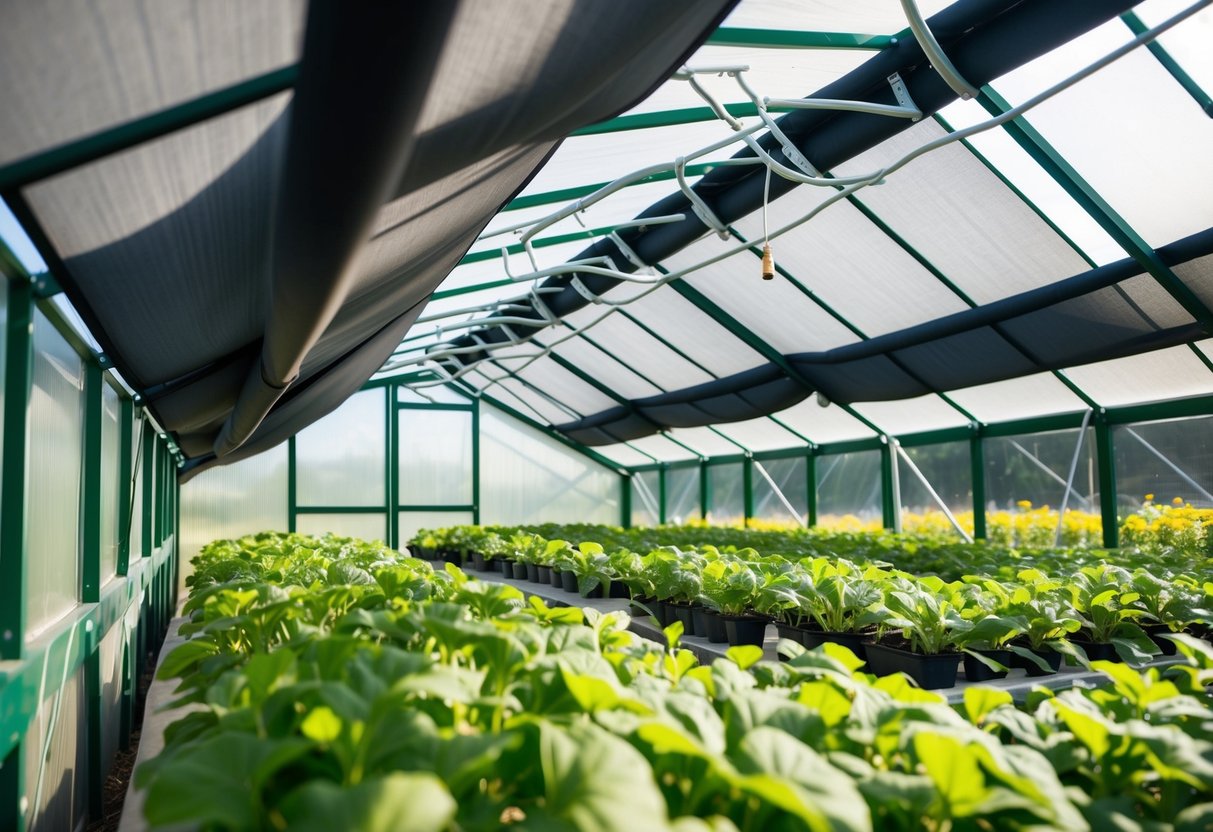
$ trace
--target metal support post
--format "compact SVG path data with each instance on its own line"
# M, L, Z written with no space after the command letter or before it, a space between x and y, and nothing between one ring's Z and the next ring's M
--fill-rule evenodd
M667 478L667 471L668 465L663 464L658 470L658 506L659 510L658 519L658 523L663 526L667 521L667 505L668 501Z
M117 574L124 577L128 574L131 551L133 488L133 402L124 395L120 394L119 425L118 494L118 545Z
M292 435L288 440L287 506L288 532L293 533L297 531L297 466L296 435Z
M806 467L808 506L808 527L816 527L818 520L818 514L817 453L811 449L806 458Z
M743 526L748 527L754 514L753 479L753 469L754 461L751 455L747 454L743 462L743 478L744 510Z
M620 474L620 523L621 527L626 529L631 528L632 503L631 496L633 474Z
M1096 416L1095 425L1096 448L1100 490L1100 503L1104 548L1119 548L1119 520L1118 515L1114 441L1112 429L1107 420L1106 412L1102 411Z
M984 440L978 428L970 438L971 486L972 492L974 540L983 540L987 538L986 505L986 473Z
M881 487L883 524L884 528L899 533L901 529L900 492L898 478L897 454L892 444L895 440L885 434L882 438L881 453Z
M1080 427L1077 440L1068 473L1065 487L1059 509L1059 518L1055 533L1054 547L1060 545L1061 538L1064 525L1064 516L1073 486L1078 464L1086 437L1092 411L1088 409L1084 414L1083 421Z

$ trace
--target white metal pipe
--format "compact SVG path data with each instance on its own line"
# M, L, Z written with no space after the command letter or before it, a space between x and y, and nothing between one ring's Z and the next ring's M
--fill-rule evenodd
M1202 494L1205 499L1213 503L1213 495L1198 482L1190 476L1174 462L1141 436L1132 427L1125 427L1126 432L1134 438L1152 454L1166 465L1183 480Z
M850 111L904 118L919 119L923 116L921 110L902 106L852 100L816 98L794 99L773 99L766 97L762 100L767 109L777 109L781 110L796 109Z
M803 527L807 527L807 521L796 510L760 461L756 460L752 460L753 465L772 488L774 494L793 518Z
M1075 476L1082 449L1086 439L1088 427L1093 410L1088 409L1084 414L1068 473L1059 510L1059 518L1055 533L1054 547L1060 545L1064 524L1064 516L1073 486ZM1114 494L1111 499L1115 499Z
M972 543L973 539L963 528L945 502L913 460L898 442L894 446L898 455L908 466L936 503L941 509L945 516L953 527L967 543ZM900 512L900 505L897 510Z
M914 0L900 0L908 21L910 30L936 71L952 90L963 99L968 100L978 95L978 90L965 80L944 52L922 15Z

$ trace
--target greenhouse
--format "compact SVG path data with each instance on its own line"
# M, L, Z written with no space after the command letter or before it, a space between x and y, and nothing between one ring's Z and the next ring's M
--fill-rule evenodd
M0 831L153 830L676 830L1213 830L1213 35L1213 0L597 0L514 0L362 4L329 0L45 0L0 4L0 421Z

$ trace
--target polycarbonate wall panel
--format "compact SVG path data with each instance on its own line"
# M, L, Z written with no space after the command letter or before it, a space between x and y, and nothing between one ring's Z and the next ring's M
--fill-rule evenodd
M816 3L804 3L797 0L764 0L757 2L750 1L738 4L722 25L729 27L745 27L824 32L848 32L868 34L895 34L906 28L907 22L900 6L887 0L851 0ZM924 18L928 18L949 5L953 0L920 0L917 5Z
M898 458L898 468L903 530L912 531L916 523L929 521L926 515L941 513L941 507L923 482L923 478L954 515L971 514L973 508L972 497L972 475L970 446L968 442L952 442L903 449L923 477L918 476L904 458ZM932 518L930 527L948 531L952 527L944 520Z
M301 533L320 536L326 533L331 533L339 536L354 537L372 541L387 541L386 517L384 513L309 513L296 514L296 530Z
M67 832L84 826L87 812L88 768L87 718L85 672L83 667L67 678L61 690L47 690L38 704L22 746L24 773L24 793L26 828L31 832Z
M472 415L470 411L429 410L407 408L399 411L399 504L404 505L469 505L474 501L473 486Z
M1086 410L1087 406L1080 397L1068 388L1061 379L1049 372L976 386L950 392L949 397L981 422L989 424L1047 414L1076 412Z
M26 503L29 553L26 585L27 609L27 639L77 605L80 579L79 526L84 409L83 380L84 369L80 357L40 311L35 311L33 338L33 383L29 414L29 490Z
M144 468L147 463L143 455L143 439L144 422L141 416L141 411L135 409L133 418L131 455L132 459L131 467L134 477L132 492L133 496L130 519L130 556L132 561L142 554L143 530L143 484Z
M385 502L385 389L373 389L356 393L332 413L297 434L296 451L297 505L308 506L382 506Z
M459 525L469 525L473 523L473 516L471 512L446 511L440 512L432 512L411 511L399 513L398 524L400 539L402 548L422 529L427 529L431 530Z
M119 747L121 723L120 713L123 675L123 659L126 646L124 621L119 619L99 644L99 659L101 678L101 759L103 767L102 776L107 772Z
M827 528L849 527L864 524L880 523L882 515L881 492L880 451L874 450L822 456L817 459L818 525Z
M634 473L627 486L631 489L631 512L630 523L633 527L642 526L656 526L660 521L660 475L658 471L644 471Z
M119 460L121 448L120 426L121 410L118 394L109 384L103 384L102 389L100 523L101 580L103 584L116 574L119 539L118 495L123 486L119 479Z
M1201 508L1213 508L1213 417L1205 416L1196 418L1126 425L1114 428L1118 495L1117 504L1121 515L1139 508L1147 495L1152 495L1154 503L1170 505L1175 501Z
M266 530L286 530L288 526L288 445L284 443L261 454L232 464L208 469L180 487L180 545L182 577L192 572L190 561L204 545L216 539L229 539Z
M487 524L508 524L542 522L585 522L619 524L621 480L618 474L577 453L542 433L489 406L480 406L480 520Z
M706 466L706 473L708 480L708 506L707 521L714 525L742 525L745 519L745 493L743 463L727 463Z
M701 520L701 468L697 465L688 467L671 468L666 470L666 515L667 523L680 524Z
M1095 430L1089 427L1079 447L1080 429L1075 429L1006 437L984 439L987 511L1023 512L1030 510L1025 501L1033 508L1048 507L1055 510L1060 506L1071 464L1078 447L1078 458L1072 490L1067 505L1068 509L1099 513L1098 474L1095 451Z
M754 519L789 525L802 525L808 523L808 498L807 461L803 456L783 459L755 460L752 479L754 514ZM763 474L764 469L770 480Z

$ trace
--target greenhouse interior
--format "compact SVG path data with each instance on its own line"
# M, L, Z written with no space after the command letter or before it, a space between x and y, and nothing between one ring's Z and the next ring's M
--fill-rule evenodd
M364 4L322 0L46 0L0 3L0 372L0 830L734 831L785 830L1213 830L1213 38L1213 0L598 0L514 0Z

